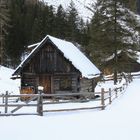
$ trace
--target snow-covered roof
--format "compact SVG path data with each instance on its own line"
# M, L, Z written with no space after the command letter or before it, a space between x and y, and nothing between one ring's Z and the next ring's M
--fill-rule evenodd
M49 35L47 35L32 51L24 61L23 60L19 66L18 66L13 74L14 76L17 72L26 62L28 60L32 57L32 54L37 52L37 51L42 45L46 40L50 40L64 55L64 57L68 59L68 60L72 62L73 66L81 72L83 78L84 77L90 79L91 79L100 75L101 72L100 71L84 54L75 46L70 42L53 37Z
M28 45L27 48L29 49L37 46L39 43L34 43L36 44Z

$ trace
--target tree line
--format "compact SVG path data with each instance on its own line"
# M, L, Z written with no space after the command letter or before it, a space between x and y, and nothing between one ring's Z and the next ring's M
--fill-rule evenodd
M128 9L129 5L131 8L130 1L131 0L98 0L95 6L94 5L95 12L90 24L90 40L88 46L89 51L91 55L91 58L95 61L96 65L102 69L103 69L105 63L109 57L113 55L114 56L114 60L112 63L112 68L114 72L114 83L118 82L117 81L117 73L122 71L122 67L124 64L125 66L126 61L123 62L121 67L119 64L118 59L118 51L122 51L128 54L133 58L136 58L136 51L139 50L139 41L140 43L139 36L139 23L140 21L136 18L134 13Z
M86 7L92 12L93 12L93 16L91 20L86 22L79 16L74 4L72 0L69 6L65 11L61 4L56 11L52 6L48 6L45 2L31 3L27 3L26 0L8 0L6 6L8 10L9 15L5 12L5 20L5 24L2 29L6 29L4 47L5 61L3 61L5 65L10 63L11 66L16 66L20 62L22 53L23 53L28 45L41 41L47 34L76 43L80 44L86 53L90 58L98 67L102 69L104 61L106 58L113 54L115 55L115 60L112 65L114 68L114 75L120 69L117 65L118 58L117 57L117 51L122 50L126 52L131 49L131 55L135 55L135 51L139 49L139 22L134 15L132 11L136 12L136 0L98 0L96 4L94 4L90 7Z

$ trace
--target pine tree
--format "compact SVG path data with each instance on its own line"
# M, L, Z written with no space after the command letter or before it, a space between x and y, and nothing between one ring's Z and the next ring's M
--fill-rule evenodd
M31 0L29 3L27 1L25 5L24 21L24 26L25 26L24 28L26 40L25 41L25 46L27 46L27 45L35 43L36 39L35 41L33 36L36 36L32 34L33 26L34 28L34 23L36 19L37 15L38 5L36 2L35 4L33 0L33 4L32 4Z
M7 30L7 26L9 26L9 19L10 21L8 10L7 1L5 0L0 0L0 64L3 65L4 64L5 50L5 38L8 33Z
M46 34L49 34L54 35L55 22L55 16L53 7L51 6L46 5L44 2L31 3L27 3L26 0L13 0L9 1L9 7L11 20L10 22L11 26L8 30L9 33L6 39L7 39L6 44L6 51L8 55L11 60L11 65L16 66L21 60L21 56L22 54L25 50L27 45L40 41Z
M81 18L78 25L78 35L77 42L83 47L84 51L87 45L88 47L89 41L89 29L88 25L89 27L88 21L86 24L85 21Z
M24 47L26 43L25 24L26 26L24 19L25 21L25 15L26 11L25 4L26 6L25 1L26 0L11 0L9 4L9 11L11 19L10 23L11 27L8 30L9 33L6 39L6 52L9 57L11 60L11 64L14 66L20 62L21 55L24 50Z
M34 21L32 27L32 31L31 29L32 35L31 34L32 38L32 42L36 42L41 41L41 39L45 36L44 33L45 27L47 23L46 22L46 17L44 15L44 11L46 10L44 4L41 2L39 2L36 6L35 14ZM48 11L46 11L46 14L48 14Z
M63 8L62 5L59 5L59 6L56 13L55 22L55 36L58 37L62 38L63 40L66 36L67 28L67 24L66 13Z
M46 16L45 20L46 18L46 27L44 24L45 30L44 29L46 35L47 32L47 34L54 35L55 33L55 26L57 26L55 22L55 16L54 12L55 14L53 6L49 6L48 9L48 13L45 12Z
M57 25L56 26L55 19L54 8L52 6L48 6L46 5L42 2L38 2L36 9L36 16L33 24L32 33L32 40L36 41L35 42L39 41L45 36L48 34L53 35L55 34L55 29Z
M104 60L113 54L115 55L114 65L113 63L112 65L114 69L114 82L116 85L117 81L118 63L118 58L117 54L118 50L122 50L123 51L128 52L129 49L134 50L136 50L137 44L138 43L136 39L137 39L135 35L135 28L136 22L134 17L133 17L128 9L124 7L124 1L120 0L98 0L98 1L95 7L94 7L96 11L92 20L91 25L91 39L89 47L89 49L92 53L92 57L96 58L96 61L99 66L102 65L103 61Z
M68 27L67 36L69 40L77 41L78 40L78 36L77 35L79 31L78 28L79 21L80 19L79 18L77 8L76 10L75 5L73 1L72 0L68 9L67 19Z

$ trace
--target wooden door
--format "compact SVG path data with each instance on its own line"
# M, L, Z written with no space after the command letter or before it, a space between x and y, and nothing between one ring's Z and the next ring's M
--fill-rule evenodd
M50 93L51 93L51 76L50 76L43 75L39 76L39 85L44 87L44 93L47 93L45 94Z

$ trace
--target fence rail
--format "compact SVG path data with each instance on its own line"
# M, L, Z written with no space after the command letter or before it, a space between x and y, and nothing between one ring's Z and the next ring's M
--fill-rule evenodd
M126 83L123 84L119 87L117 87L113 89L109 88L109 89L107 92L103 87L100 92L91 92L73 93L69 93L49 94L42 94L44 93L36 94L28 94L14 95L10 95L7 91L6 94L0 95L0 116L7 116L14 115L12 116L21 115L38 115L42 116L45 112L50 112L69 111L83 110L92 109L99 109L103 110L115 100L120 94L124 93L125 90L128 85L128 81L131 82L129 81L131 80L126 80ZM65 104L67 103L78 103L82 104L82 107L65 108L61 108L57 109L57 108L52 109L48 109L49 107L49 105L61 104ZM21 112L23 111L17 112L20 110L25 107L34 107L36 111L32 112ZM88 106L85 106L87 105L82 103L88 103L89 101L93 103L92 105ZM19 100L23 98L27 98L29 99L25 101L21 101ZM96 101L96 104L93 104L95 103ZM26 111L28 110L27 108Z

